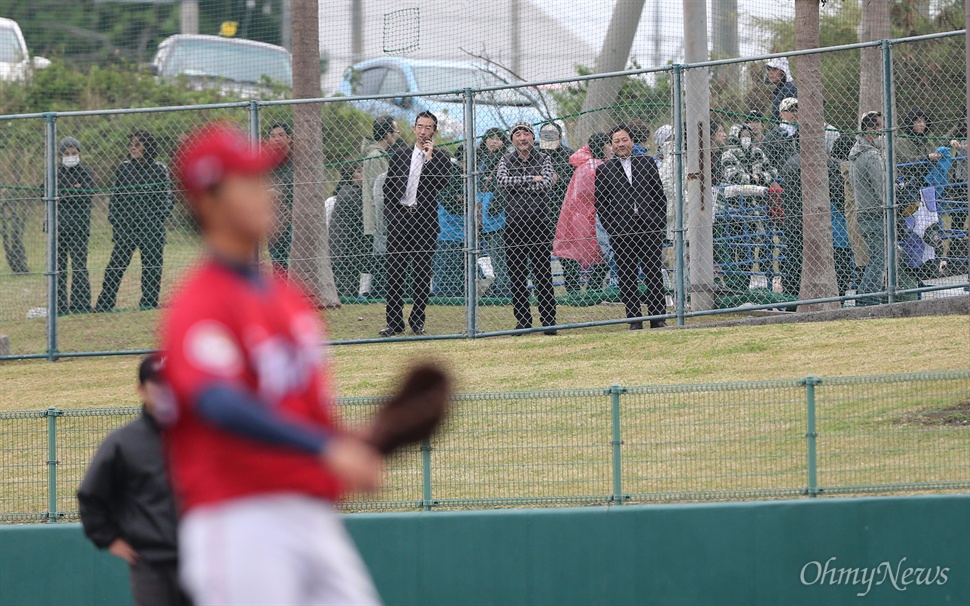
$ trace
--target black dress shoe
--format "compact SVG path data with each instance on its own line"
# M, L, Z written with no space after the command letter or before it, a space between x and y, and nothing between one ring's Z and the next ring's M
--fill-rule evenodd
M392 328L388 326L379 331L378 335L383 338L387 338L396 336L404 334L404 330Z
M634 331L638 330L642 330L644 329L643 322L632 322L631 324L630 322L629 330Z
M659 328L663 328L667 326L665 320L651 320L650 323L650 328L652 329Z
M411 325L411 329L414 335L421 336L426 334L425 328L423 324L415 324Z

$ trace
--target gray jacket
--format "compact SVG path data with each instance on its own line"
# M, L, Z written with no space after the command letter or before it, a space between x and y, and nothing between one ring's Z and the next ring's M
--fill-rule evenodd
M881 220L885 203L885 195L886 179L884 159L879 150L859 135L849 155L850 167L850 178L854 195L856 209L860 220L872 221Z

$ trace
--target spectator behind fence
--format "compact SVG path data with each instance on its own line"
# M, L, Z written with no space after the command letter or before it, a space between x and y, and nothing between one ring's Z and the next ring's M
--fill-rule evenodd
M433 113L425 111L417 115L414 125L416 142L413 148L397 148L390 157L383 187L384 215L388 232L386 278L386 326L378 333L382 338L403 334L405 330L403 310L407 272L410 267L413 304L408 322L414 334L425 335L426 308L430 290L432 263L438 233L437 196L448 183L451 167L448 154L435 148L434 140L439 122Z
M494 280L486 294L491 297L507 299L511 297L507 267L507 257L504 236L507 219L502 203L498 198L502 195L502 191L496 184L497 169L501 160L507 152L509 141L503 129L493 127L485 132L477 152L479 193L478 198L485 249L494 274Z
M797 88L792 77L788 59L784 57L770 59L766 64L765 80L767 84L774 86L774 94L771 109L771 116L772 120L776 121L785 119L781 116L781 105L784 100L790 98L797 98L798 94Z
M550 222L548 195L553 185L554 171L550 157L534 148L534 136L532 125L526 122L517 122L510 131L510 137L515 150L505 155L498 165L496 182L503 191L503 201L507 216L505 239L510 286L516 330L531 328L533 320L528 287L530 264L534 289L538 304L540 319L546 335L556 335L556 304L554 296L551 263L553 232Z
M672 125L663 125L656 130L654 137L657 151L656 156L659 171L667 203L667 227L666 238L672 241L674 237L674 230L676 226L676 209L674 205L676 200L675 191L675 157L674 150L675 140ZM683 209L683 224L685 228L688 223L686 204Z
M341 180L337 187L334 206L329 225L329 238L333 272L338 295L344 300L358 296L361 275L369 264L371 252L371 241L364 235L362 209L362 168L358 161L340 166Z
M713 184L717 185L723 183L724 179L721 173L721 158L727 146L728 136L723 124L718 120L712 118L710 121L711 153L712 179Z
M666 202L657 166L653 159L645 156L632 156L633 142L627 126L619 125L610 133L614 157L597 168L595 183L595 202L597 214L609 235L618 269L620 295L625 307L627 319L641 317L641 304L646 303L649 315L664 315L666 311L662 267L662 250L665 232ZM641 294L638 285L638 277L641 271L645 278L646 294ZM663 319L650 320L650 328L658 328L667 325ZM630 330L642 330L644 324L640 321L630 322Z
M540 132L539 149L549 157L553 166L553 185L549 193L549 199L550 225L555 226L559 219L569 185L572 178L574 169L570 159L574 151L563 143L561 127L554 121L541 126ZM564 279L567 289L572 285L577 289L580 281L579 268L576 264L566 264L562 266Z
M755 141L755 134L747 124L740 124L732 127L728 140L728 147L720 157L720 174L724 183L728 184L769 186L777 176L777 171L770 165L765 154Z
M646 156L650 155L649 151L651 131L649 127L643 120L637 119L627 121L627 125L630 129L634 144L632 155L638 156L641 155Z
M158 308L162 275L164 246L166 242L166 221L171 213L173 202L169 172L166 165L156 160L158 154L156 138L147 130L135 130L128 140L128 159L117 168L110 201L108 219L113 228L114 245L105 272L103 286L95 310L103 313L114 309L121 282L136 249L140 251L142 268L140 308L153 309Z
M590 137L589 142L570 156L570 162L575 169L567 190L564 203L557 224L552 253L561 260L565 276L576 275L574 283L567 278L565 286L567 292L574 293L580 291L579 274L581 269L594 269L588 281L587 290L602 290L607 268L605 257L596 236L595 180L596 170L606 159L606 147L611 147L610 137L605 133L595 133Z
M192 604L180 587L178 579L177 522L176 507L169 481L161 439L160 420L173 411L166 409L169 399L162 377L162 359L155 354L142 360L138 372L138 394L142 402L142 411L139 417L108 435L95 454L77 492L80 516L85 534L99 549L105 549L128 564L134 603L138 606L158 605L175 606Z
M883 147L883 118L879 111L869 111L860 120L860 132L849 154L850 174L856 209L856 220L867 249L868 262L859 282L858 293L863 294L879 292L884 289L886 266L886 235L884 225L886 173L881 151ZM875 305L881 302L881 297L858 298L857 305Z
M293 183L294 169L292 158L292 129L288 123L281 121L276 121L270 127L268 133L268 141L282 151L285 155L285 160L278 165L272 172L272 178L276 199L276 224L274 232L268 241L268 246L270 258L275 268L285 274L288 268L292 239Z
M459 145L456 149L455 156L451 160L451 170L448 184L438 195L438 232L436 249L433 261L433 294L438 297L458 298L464 296L465 290L464 244L465 238L464 145Z
M966 201L968 197L967 182L968 178L967 143L967 108L964 106L962 116L959 121L948 133L947 137L955 158L949 172L949 178L950 182L957 185L946 188L944 197L948 199ZM966 270L968 255L968 244L970 244L970 235L964 238L949 240L949 257L963 260L961 269ZM952 229L962 229L970 233L970 214L965 210L953 213L950 220Z
M765 137L763 148L770 164L776 171L780 171L792 156L799 151L798 110L798 98L785 98L780 105L781 122L771 129Z
M800 158L800 153L796 153L787 162L781 173L781 183L783 190L784 218L783 227L788 247L782 264L783 286L785 292L797 296L800 290L802 269L805 261L803 251L803 213ZM826 146L829 154L827 159L830 211L833 245L833 258L839 296L844 295L853 282L853 260L844 213L845 191L839 162L845 159L849 151L849 145L839 143L839 137ZM852 141L846 136L847 143Z
M364 141L360 150L364 158L362 169L362 213L364 234L371 241L372 257L360 285L359 292L362 296L382 296L385 288L385 259L387 240L386 226L383 214L383 188L378 186L378 182L388 171L388 157L400 148L406 147L400 136L399 124L392 117L384 116L375 120L372 129L372 137Z
M86 313L91 311L91 291L87 261L89 246L92 201L95 188L94 171L82 161L80 142L71 136L61 140L59 147L61 159L57 172L57 234L57 300L59 313ZM70 297L68 291L68 262L71 266L71 280Z
M753 141L756 146L761 147L763 143L765 134L764 129L765 120L764 115L761 111L754 109L748 112L745 119L745 123L753 133Z

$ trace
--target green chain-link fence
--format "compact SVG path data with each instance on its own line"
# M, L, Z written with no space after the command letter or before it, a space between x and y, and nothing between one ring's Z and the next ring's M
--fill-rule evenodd
M948 372L711 384L458 394L447 429L432 441L403 453L389 462L385 485L378 494L346 500L345 509L374 511L675 501L700 501L970 489L970 371ZM93 452L108 432L135 417L138 407L89 409L58 409L0 413L0 521L29 521L77 518L75 492ZM348 398L340 401L341 415L349 425L362 425L382 400L378 398Z

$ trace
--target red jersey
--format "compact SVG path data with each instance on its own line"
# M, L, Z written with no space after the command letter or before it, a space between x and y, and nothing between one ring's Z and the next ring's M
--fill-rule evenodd
M195 410L196 398L210 386L227 385L247 390L278 415L316 429L332 428L331 403L322 357L323 332L319 317L301 292L277 277L251 275L215 260L207 260L191 274L171 304L162 325L162 347L166 356L166 374L177 404L177 415L165 434L173 485L183 511L203 504L220 502L248 495L281 492L307 494L333 500L341 494L338 480L320 464L318 456L236 435L200 419Z

